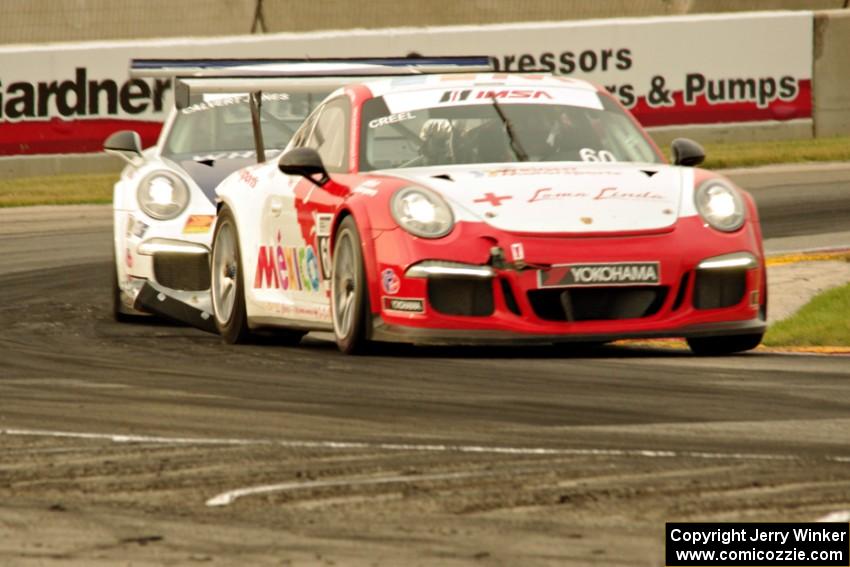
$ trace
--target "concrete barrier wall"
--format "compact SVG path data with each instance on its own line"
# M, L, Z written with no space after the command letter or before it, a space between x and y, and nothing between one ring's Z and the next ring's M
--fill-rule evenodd
M850 135L850 10L831 10L817 13L815 17L813 63L814 135L820 137Z
M513 0L469 0L462 2L451 0L372 0L368 1L332 0L123 0L80 0L60 2L53 0L5 0L0 25L0 44L113 39L233 35L250 33L255 30L270 32L298 32L325 29L380 28L384 27L460 25L525 21L556 21L598 18L631 17L770 10L824 10L844 7L846 0L610 0L591 2L584 0L536 0L530 3Z

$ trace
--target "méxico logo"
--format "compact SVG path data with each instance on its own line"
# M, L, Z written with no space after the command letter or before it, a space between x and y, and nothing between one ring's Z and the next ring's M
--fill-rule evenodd
M633 263L595 264L571 264L554 266L548 270L538 270L538 288L550 288L594 286L651 285L660 285L660 266L658 262L637 262Z
M299 247L282 246L279 241L276 245L259 247L254 283L254 288L269 288L293 291L320 291L319 265L313 246Z

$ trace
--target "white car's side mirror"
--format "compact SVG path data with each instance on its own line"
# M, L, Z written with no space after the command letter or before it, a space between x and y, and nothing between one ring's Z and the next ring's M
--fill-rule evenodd
M142 160L141 138L137 132L128 130L113 133L104 141L104 151L109 154L119 156L133 166L141 165Z

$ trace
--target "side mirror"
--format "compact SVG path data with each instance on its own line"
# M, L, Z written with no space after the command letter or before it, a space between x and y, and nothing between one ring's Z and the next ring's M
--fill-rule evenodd
M673 160L675 165L690 166L697 166L705 160L705 152L703 148L699 143L687 138L675 138L672 143L672 148Z
M316 150L311 148L295 148L282 155L279 161L279 168L282 173L289 175L298 175L309 179L321 187L327 184L330 178L323 164L320 156ZM319 176L317 180L315 176Z
M104 150L106 153L120 157L132 165L138 165L142 158L141 140L138 132L127 130L115 132L104 141Z

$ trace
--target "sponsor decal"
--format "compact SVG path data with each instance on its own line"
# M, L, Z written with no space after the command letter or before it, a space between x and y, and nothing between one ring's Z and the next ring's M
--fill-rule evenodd
M191 105L180 110L182 114L190 114L201 111L209 110L214 108L230 106L236 104L247 104L249 101L249 96L246 94L243 95L229 96L223 96L207 95L204 101ZM262 93L262 101L286 101L290 98L288 94L284 93Z
M280 236L278 232L277 244L269 246L261 245L259 249L254 282L254 288L264 288L281 289L291 291L302 291L315 292L320 291L319 262L312 246L298 247L282 246L280 242Z
M253 150L244 150L240 151L218 152L192 156L192 159L197 162L214 162L218 160L229 159L247 159L254 158L257 153ZM282 150L273 148L265 149L265 154L267 159L281 153Z
M330 278L332 267L330 251L330 237L332 226L333 214L316 213L315 218L315 223L317 239L322 274L323 280L329 280Z
M593 286L650 285L658 285L660 281L660 266L658 262L629 262L625 263L601 263L556 265L547 270L538 270L538 288L549 288Z
M327 322L331 321L330 305L324 305L285 304L274 302L259 302L264 311L284 317L295 319L306 319L317 320Z
M592 199L594 200L664 200L666 196L649 191L624 191L614 187L609 187L598 190L600 191Z
M463 101L469 98L469 96L472 91L468 89L466 90L461 90L445 91L442 95L440 99L440 103L451 102Z
M380 185L380 181L375 179L372 179L365 181L353 189L353 193L362 194L371 197L377 196L378 192L376 188Z
M398 311L408 313L424 313L425 309L424 304L424 300L420 299L410 298L383 297L385 310Z
M513 243L510 247L511 252L513 261L517 261L524 260L525 257L524 252L524 248L522 243Z
M521 89L505 88L498 90L487 89L475 91L469 89L463 90L459 90L445 91L440 98L440 103L454 102L460 102L468 99L477 100L495 99L498 100L509 100L528 99L535 100L539 99L548 100L553 100L555 97L545 90L535 89Z
M258 182L258 178L252 174L248 169L244 169L239 171L239 179L247 185L252 188L256 188Z
M393 268L387 268L381 272L381 281L384 292L390 295L395 295L400 289L401 282L400 279Z
M650 191L624 191L614 187L608 187L597 190L593 193L589 193L585 191L557 191L550 187L537 189L527 202L532 203L547 201L553 201L584 198L589 198L593 200L667 200L664 195Z
M120 112L135 116L151 111L162 113L165 93L171 89L171 79L160 79L150 82L139 79L130 79L120 84L113 80L90 80L86 67L76 67L74 78L60 81L40 82L14 81L7 84L0 83L0 105L0 120L11 121L30 118L58 116L69 118L92 116L117 116Z
M393 114L371 120L367 125L371 128L376 128L387 125L398 123L404 121L411 120L417 117L410 112L402 112Z
M215 215L190 215L187 219L186 223L183 229L183 234L201 234L209 232L215 219Z
M333 214L325 213L315 213L315 228L317 236L330 236L332 226Z
M510 195L502 196L496 196L493 192L489 192L484 194L484 196L478 199L473 200L474 203L488 203L492 206L496 207L501 205L503 200L508 200L514 198Z
M543 201L561 200L573 198L585 198L590 197L588 193L581 191L555 191L550 187L546 188L537 189L530 199L526 202L533 203Z
M572 166L565 167L559 166L530 167L506 168L485 171L488 177L505 177L537 175L623 175L622 171L583 170Z
M633 63L632 50L624 46L612 49L588 49L578 52L571 51L553 52L546 52L539 54L526 53L506 55L490 58L495 69L501 71L540 71L567 75L579 71L583 73L598 71L606 72L615 70L624 71L630 69Z
M128 214L128 217L126 227L126 236L134 236L138 238L143 238L149 227L149 225L142 221L135 218L132 214Z

